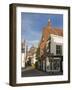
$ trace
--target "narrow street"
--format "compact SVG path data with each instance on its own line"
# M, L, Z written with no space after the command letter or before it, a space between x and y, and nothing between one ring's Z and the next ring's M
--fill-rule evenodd
M22 77L26 77L37 76L45 76L49 74L45 72L34 68L31 66L30 66L24 69L22 69Z

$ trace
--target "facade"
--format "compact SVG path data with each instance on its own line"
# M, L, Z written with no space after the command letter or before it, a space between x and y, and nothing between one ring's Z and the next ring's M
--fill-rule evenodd
M46 52L49 53L53 54L54 55L63 55L63 37L58 35L50 34L50 35L46 43Z
M25 68L26 67L25 62L26 64L26 56L28 48L26 44L26 43L25 39L24 42L21 43L21 64L22 68Z
M43 30L43 31L41 39L39 46L40 50L40 57L41 63L40 61L41 65L41 68L42 70L47 72L52 75L53 74L62 74L63 72L62 68L63 56L63 30L58 28L52 28L50 19L48 20L48 24Z
M29 63L29 65L34 65L36 61L36 49L33 45L27 53L27 63Z
M55 73L59 73L59 74L62 73L60 71L62 71L62 61L64 61L62 60L62 56L63 56L63 37L62 36L58 36L58 35L51 34L49 37L48 41L47 41L47 43L46 43L46 54L48 55L46 56L46 72L55 72ZM51 54L51 56L48 56L49 54ZM59 73L60 72L60 73Z

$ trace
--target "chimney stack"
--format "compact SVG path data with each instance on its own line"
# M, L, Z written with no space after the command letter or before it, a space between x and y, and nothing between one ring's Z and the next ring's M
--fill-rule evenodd
M51 28L51 21L49 17L48 22L48 27Z

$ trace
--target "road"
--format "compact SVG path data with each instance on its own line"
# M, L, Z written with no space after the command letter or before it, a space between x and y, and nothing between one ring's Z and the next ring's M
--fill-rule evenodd
M26 69L22 69L22 77L26 77L39 76L44 76L49 75L45 72L40 70L38 70L32 67L27 67Z
M27 77L40 76L48 76L59 75L63 75L63 72L50 72L50 73L36 69L31 66L28 67L24 69L22 69L21 77L22 76L23 77Z

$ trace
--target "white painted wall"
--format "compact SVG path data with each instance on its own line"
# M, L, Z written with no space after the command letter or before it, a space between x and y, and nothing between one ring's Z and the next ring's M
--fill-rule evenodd
M12 3L27 3L42 4L51 5L55 5L59 6L58 5L62 6L66 5L64 6L71 6L71 24L72 22L72 0L0 0L0 90L39 90L37 89L41 90L45 90L43 89L48 90L72 90L72 76L71 79L71 83L69 84L61 84L47 85L33 86L23 87L25 86L21 87L12 87L8 85L9 81L9 4ZM70 33L71 35L71 39L72 37L72 31ZM71 62L71 69L72 67L72 60ZM71 70L71 77L72 75L72 68ZM71 31L72 29L72 23L71 25ZM71 41L71 47L72 45L72 39ZM71 56L71 61L72 59L72 54ZM71 50L72 52L72 47Z
M34 65L37 60L36 59L36 54L34 54L33 57L33 63Z
M56 55L56 45L61 45L63 49L63 37L61 36L51 34L51 53L55 53L53 54ZM63 55L63 51L62 49L62 53Z
M51 43L50 52L54 54L55 56L56 54L56 46L53 38L52 37L51 35Z
M22 68L25 68L25 54L23 53L20 55L22 56L21 59L21 63L22 65L21 64Z
M25 64L26 60L25 61L27 49L26 45L27 47L26 42L24 42L24 47L23 47L25 51L21 53L21 67L24 68L25 68Z

